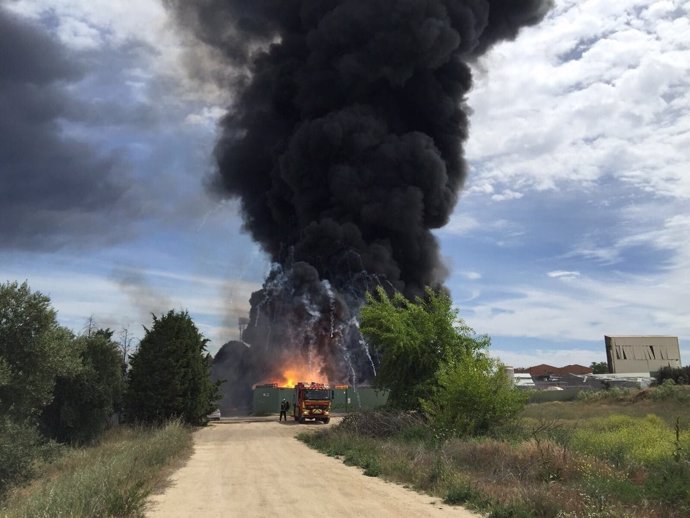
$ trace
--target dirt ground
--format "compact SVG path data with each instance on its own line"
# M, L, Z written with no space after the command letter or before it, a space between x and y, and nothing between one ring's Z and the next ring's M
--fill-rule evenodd
M328 457L309 448L294 437L297 433L334 425L313 424L299 425L291 421L283 424L274 420L261 422L238 422L213 424L195 433L193 454L185 466L173 474L166 489L149 500L147 518L206 517L277 517L286 518L323 515L338 518L456 517L470 518L480 516L459 507L445 505L439 499L417 493L401 486L363 475L360 469L344 465L340 460Z

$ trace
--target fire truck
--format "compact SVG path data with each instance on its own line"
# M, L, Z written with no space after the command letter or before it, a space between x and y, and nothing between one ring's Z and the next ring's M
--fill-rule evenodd
M295 385L295 392L293 398L293 415L296 422L303 423L307 420L321 421L327 424L330 420L332 392L328 386L320 383L312 383L308 384L300 382Z

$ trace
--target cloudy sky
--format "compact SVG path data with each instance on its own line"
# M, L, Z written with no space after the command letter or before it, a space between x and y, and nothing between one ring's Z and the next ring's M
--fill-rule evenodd
M493 353L515 366L604 362L603 334L659 334L679 336L686 364L690 353L690 1L604 0L559 0L542 25L524 31L516 41L498 45L475 67L475 86L467 102L472 111L471 135L466 147L471 175L450 224L436 233L451 273L447 282L464 319L479 332L492 335ZM62 323L79 332L90 315L101 325L141 334L151 315L172 308L187 308L215 349L237 335L237 317L247 314L249 293L258 288L270 265L260 250L242 230L235 202L213 198L205 188L213 169L211 157L218 119L232 98L206 77L214 74L168 17L159 0L0 0L0 280L27 280L32 288L50 295Z

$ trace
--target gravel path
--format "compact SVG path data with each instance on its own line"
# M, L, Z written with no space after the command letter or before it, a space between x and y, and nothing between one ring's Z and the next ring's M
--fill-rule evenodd
M436 498L420 494L383 480L362 475L361 470L319 453L294 438L298 432L334 425L282 423L273 420L261 422L238 422L213 424L195 433L193 454L185 466L172 475L169 486L163 493L152 496L149 501L147 518L201 517L286 518L319 515L336 518L456 517L473 518L480 516L462 508L445 505Z

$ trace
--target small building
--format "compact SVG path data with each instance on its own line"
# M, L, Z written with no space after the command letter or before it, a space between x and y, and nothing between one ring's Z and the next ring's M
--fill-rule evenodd
M681 368L680 350L678 337L670 336L605 336L605 343L608 367L610 373L654 373L664 367Z

